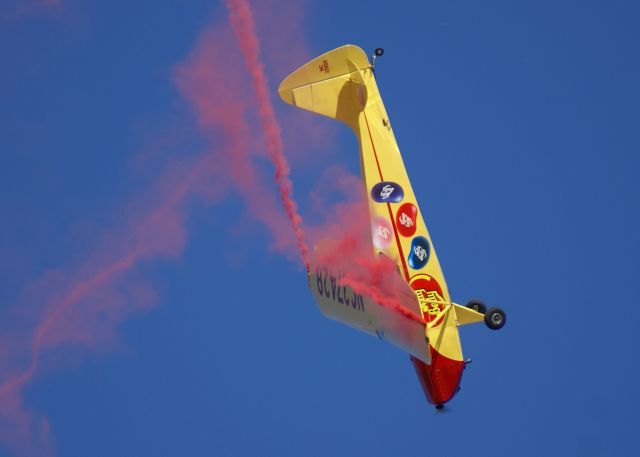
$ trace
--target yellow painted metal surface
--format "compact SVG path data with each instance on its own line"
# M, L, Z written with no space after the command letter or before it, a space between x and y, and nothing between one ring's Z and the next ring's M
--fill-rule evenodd
M472 309L457 304L453 304L457 322L459 326L475 323L484 322L484 314L478 312Z
M369 207L372 224L373 245L376 252L382 252L395 261L407 282L414 290L424 318L429 324L425 330L428 339L433 348L443 355L454 360L462 360L462 353L456 322L456 310L441 303L452 303L441 267L401 156L390 121L380 95L373 70L364 51L357 46L347 45L326 53L304 65L283 80L279 88L280 97L291 105L342 121L352 128L359 141L362 179L369 196ZM470 320L472 315L461 312L458 319ZM412 175L419 180L422 175L416 170Z

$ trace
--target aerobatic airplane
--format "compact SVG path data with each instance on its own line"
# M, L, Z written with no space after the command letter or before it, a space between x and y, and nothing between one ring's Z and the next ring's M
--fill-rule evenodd
M400 272L410 287L408 310L422 317L422 321L411 319L344 286L336 286L337 276L321 266L310 265L310 286L322 312L328 317L390 342L408 352L427 399L439 409L458 392L463 369L469 361L463 358L458 326L484 321L490 329L501 329L507 320L504 311L494 307L488 309L480 301L471 301L465 307L452 302L438 259L410 182L376 83L374 65L376 58L383 54L383 49L377 48L370 62L362 48L346 45L326 53L305 64L283 80L279 88L280 97L288 104L342 121L352 128L359 141L362 179L367 190L369 211L372 223L372 249L396 261Z

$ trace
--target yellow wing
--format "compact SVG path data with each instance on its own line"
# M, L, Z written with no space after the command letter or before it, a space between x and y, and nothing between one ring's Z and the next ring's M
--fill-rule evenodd
M449 292L434 248L410 182L377 86L372 66L363 50L353 45L347 45L326 53L307 63L283 80L279 88L280 97L291 105L340 120L351 127L359 140L362 178L369 194L369 206L372 223L373 246L376 252L382 252L395 261L416 294L424 318L429 324L426 331L432 348L454 360L463 360L456 324L455 312L451 306ZM428 174L418 174L418 178L426 178Z

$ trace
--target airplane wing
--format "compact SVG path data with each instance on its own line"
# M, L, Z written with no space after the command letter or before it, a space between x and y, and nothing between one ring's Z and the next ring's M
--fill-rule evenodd
M288 104L339 120L351 127L359 141L362 179L369 196L369 210L373 228L372 243L375 253L383 253L397 263L400 272L415 294L413 301L415 308L429 325L407 322L406 318L362 297L360 302L366 311L358 313L357 307L352 309L333 299L333 289L327 294L325 279L319 287L316 274L316 288L311 277L311 286L320 307L326 315L346 324L388 340L426 363L430 363L432 353L425 342L427 336L432 348L453 360L462 360L462 354L456 327L455 313L450 305L450 296L437 255L412 188L387 114L378 89L372 65L363 50L353 45L346 45L326 53L305 64L283 80L278 90L281 97ZM416 179L433 179L432 170L412 170Z
M318 305L325 316L359 330L387 341L393 344L425 362L429 362L431 357L426 343L425 328L424 324L411 319L374 301L365 295L356 293L351 287L340 284L341 274L333 272L327 267L319 265L312 265L310 272L310 287ZM402 299L407 309L419 316L420 310L412 290L408 287Z

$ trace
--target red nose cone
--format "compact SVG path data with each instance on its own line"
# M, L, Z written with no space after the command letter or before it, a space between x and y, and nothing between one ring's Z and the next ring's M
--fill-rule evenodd
M464 367L464 362L450 359L440 354L431 348L432 363L429 365L418 359L411 357L415 369L428 401L436 405L441 405L449 401L455 394L458 390Z

